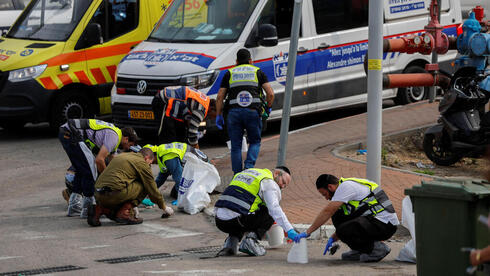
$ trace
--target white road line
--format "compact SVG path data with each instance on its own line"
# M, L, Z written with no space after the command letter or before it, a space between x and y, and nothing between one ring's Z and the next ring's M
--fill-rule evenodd
M188 274L195 275L210 274L214 275L218 274L220 275L239 274L244 274L251 271L253 271L249 269L232 269L228 270L172 270L150 271L142 271L142 273L155 274L172 274L183 275Z
M23 256L0 256L0 261L5 260L17 258L23 258Z
M160 225L160 224L149 223L145 223L143 224L139 224L134 227L136 231L134 232L140 232L157 235L163 238L173 238L200 235L204 233L190 231L177 228L168 227Z
M109 247L112 245L96 245L92 246L81 247L79 248L84 250L87 249L91 249L102 248Z

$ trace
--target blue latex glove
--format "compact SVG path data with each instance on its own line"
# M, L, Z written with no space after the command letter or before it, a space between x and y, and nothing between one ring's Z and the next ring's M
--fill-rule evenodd
M175 206L178 204L178 200L175 200L170 203Z
M141 202L141 203L146 206L153 206L154 204L150 199L146 198Z
M310 236L305 232L303 232L299 234L293 239L294 242L299 243L302 238L306 238Z
M292 229L288 231L287 234L288 238L292 240L294 240L298 235L298 233L293 229Z
M332 237L330 237L327 242L323 255L327 255L326 254L332 246L335 241L334 240Z
M217 115L216 120L215 122L217 127L218 127L218 129L222 130L224 126L224 119L223 115L219 114L221 115Z

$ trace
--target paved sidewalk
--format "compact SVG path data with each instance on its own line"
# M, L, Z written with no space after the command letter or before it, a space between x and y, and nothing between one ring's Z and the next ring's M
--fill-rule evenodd
M316 177L323 173L329 173L341 177L366 177L366 164L344 160L333 155L332 150L341 145L365 141L367 136L367 113L358 115L328 122L302 130L290 133L288 140L287 165L292 171L293 182L283 191L281 205L292 223L312 223L317 213L325 206L326 202L318 193L315 186ZM439 114L437 103L422 102L383 110L383 135L390 135L401 131L429 125L435 123ZM404 190L419 183L424 179L428 179L415 174L382 168L381 185L392 201L399 217L401 217L401 202L404 197ZM276 164L279 136L275 136L263 140L260 154L255 167L262 168L274 168ZM232 175L230 155L228 154L215 162L222 178L221 189L230 182Z

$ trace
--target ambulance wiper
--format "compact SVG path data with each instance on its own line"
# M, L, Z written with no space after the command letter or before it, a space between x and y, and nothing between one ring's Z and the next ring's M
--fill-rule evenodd
M151 42L171 42L170 40L166 39L164 39L153 37L150 36L146 41Z

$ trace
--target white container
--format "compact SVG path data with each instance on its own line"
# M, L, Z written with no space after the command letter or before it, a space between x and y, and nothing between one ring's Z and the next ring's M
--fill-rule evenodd
M299 263L304 264L308 263L308 256L307 243L306 239L301 239L299 243L293 243L293 245L290 250L288 254L287 261L289 263Z
M267 238L269 245L269 247L274 248L282 245L283 243L284 237L284 233L282 227L281 227L277 224L273 224L267 233Z

